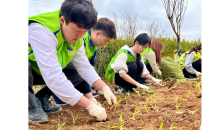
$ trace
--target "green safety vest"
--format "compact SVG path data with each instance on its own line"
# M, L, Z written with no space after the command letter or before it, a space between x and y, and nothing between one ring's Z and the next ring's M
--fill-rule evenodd
M91 35L91 28L83 37L85 41L85 46L84 44L85 48L85 52L89 60L92 58L97 49L97 47L96 46L92 44Z
M187 53L188 55L189 51L190 50L187 51L180 56L179 61L182 69L184 69L185 65L185 58ZM194 51L190 53L194 54L195 57L192 63L197 61L201 59L201 53L197 52L197 53Z
M116 58L120 53L126 53L128 58L126 62L127 63L134 61L136 62L136 58L131 54L132 53L125 49L120 49L117 53L111 60L106 70L105 77L108 82L112 84L115 74L114 70L111 68L111 64L115 62L114 61Z
M72 44L69 43L68 46L72 48L74 50L68 51L67 46L67 42L63 36L62 34L60 20L59 22L60 14L60 10L57 10L57 11L40 14L35 16L29 17L29 23L36 22L41 24L51 31L54 34L58 41L58 45L56 46L57 54L58 61L62 67L62 69L65 68L70 61L74 56L77 50L82 46L83 42L82 38L78 39L77 41ZM32 48L29 44L28 49L28 59L31 64L31 68L37 73L40 75L41 75L40 71L37 64Z
M148 48L144 49L146 50L141 53L141 58L145 55L150 52L154 52L152 48L146 47ZM149 63L147 59L144 63L145 65L149 65Z

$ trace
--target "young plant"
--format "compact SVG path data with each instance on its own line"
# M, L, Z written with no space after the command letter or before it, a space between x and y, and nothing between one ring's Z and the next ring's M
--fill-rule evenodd
M138 127L139 129L142 128L144 127L142 127L145 121L142 121L142 123L140 127Z
M109 109L109 106L106 100L101 106L102 107L105 103Z
M126 99L126 97L122 98L117 101L117 103L115 107L115 111L117 106L123 99Z
M119 128L119 130L124 130L123 125L122 115L122 111L121 109L121 114L119 120L120 124L120 128L119 126L113 126L110 128Z
M198 87L199 91L201 91L201 81L200 83L196 82L196 86L195 91Z
M107 124L105 128L98 127L101 129L99 130L109 130L110 126L110 122L108 125Z
M128 92L125 93L128 95L129 98L130 94L129 92Z
M133 90L134 90L136 94L138 94L139 97L140 95L139 91L137 91L134 87Z
M153 104L156 106L156 100L152 100L154 101L150 103Z
M170 128L170 130L173 129L182 129L184 127L181 127L173 126L173 122Z
M148 114L148 110L146 105L144 105L144 108Z
M183 104L184 103L186 102L186 99L183 99L181 100Z
M197 108L195 111L190 111L189 113L193 114L197 112Z
M128 104L128 101L126 99L126 104Z
M185 103L186 99L182 99L182 101L181 99L182 103L178 103L177 96L176 99L176 109L179 110L179 106L183 103Z
M194 95L193 92L192 94L190 90L188 90L187 99L191 93L194 97Z
M167 96L162 96L162 101L167 98L170 96L165 97Z
M138 110L137 111L137 107L136 105L135 110L133 114L133 118L129 118L135 120L135 115L141 112Z
M58 130L61 130L61 127L65 125L66 121L62 124L60 124L60 120L58 115L58 122L54 120L50 120L58 123Z
M149 89L149 90L144 89L140 89L142 90L149 94L150 95L154 95L155 92L150 88Z
M73 121L73 127L78 117L78 114L75 118L71 112Z
M152 99L151 95L150 97L146 98L146 101L150 101L148 100Z
M164 119L159 128L159 130L162 130L163 125L164 121Z

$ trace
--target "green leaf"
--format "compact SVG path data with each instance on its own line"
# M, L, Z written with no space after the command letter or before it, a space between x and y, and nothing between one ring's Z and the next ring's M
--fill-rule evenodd
M163 122L162 122L160 127L159 130L162 130L163 125L164 121L163 119Z

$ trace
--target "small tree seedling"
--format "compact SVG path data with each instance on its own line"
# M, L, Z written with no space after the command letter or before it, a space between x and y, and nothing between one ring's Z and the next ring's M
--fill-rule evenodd
M159 128L159 130L162 130L163 125L164 121L165 120L163 120Z
M75 118L74 116L71 112L73 121L73 127L78 117L78 114Z
M153 104L156 106L156 100L152 100L154 101L150 103Z
M109 130L110 126L110 122L108 125L107 124L105 128L98 127L101 129L99 130Z
M182 129L184 127L181 127L173 126L173 122L170 128L170 130L173 129Z
M198 87L199 91L201 91L201 83L197 82L196 81L196 86L195 91Z
M139 129L144 127L141 126L143 126L145 121L142 121L142 123L140 127L138 127Z
M167 98L170 96L162 96L162 101Z
M110 128L119 128L119 130L124 130L123 125L122 115L122 111L121 109L121 114L119 120L120 124L120 128L119 126L113 126Z
M146 98L146 101L150 101L148 100L152 99L151 95L150 97Z
M176 98L176 109L179 110L179 106L183 103L185 103L186 99L184 100L185 99L180 100L182 101L182 103L178 103L177 96Z
M58 130L61 130L61 127L65 125L66 121L62 124L60 124L59 114L58 117L58 122L54 120L50 120L58 123Z
M184 103L186 102L186 99L183 99L181 100L183 104Z
M133 90L134 90L136 94L138 94L139 97L140 95L139 91L137 91L134 87Z
M126 99L126 104L128 104L128 101Z
M190 90L188 90L187 99L191 93L194 97L194 95L193 92L192 94Z
M148 114L148 110L146 105L144 105L144 108Z
M110 108L106 100L101 106L102 107L105 103L109 109Z
M190 111L189 113L193 114L197 112L197 108L195 111Z
M122 98L117 101L117 103L115 107L115 111L117 106L123 99L126 99L126 97Z
M133 118L129 118L135 120L135 115L141 112L138 110L137 111L137 107L136 105L135 110L133 114Z
M144 89L140 89L142 90L149 94L150 95L154 95L155 92L150 88L149 89L149 90Z

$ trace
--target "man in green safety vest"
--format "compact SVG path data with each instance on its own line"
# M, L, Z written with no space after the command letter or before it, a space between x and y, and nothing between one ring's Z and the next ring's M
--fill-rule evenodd
M109 19L107 18L100 18L99 20L98 18L97 24L91 29L83 36L85 43L84 42L86 56L89 60L90 64L94 67L95 62L95 58L97 51L97 46L105 45L106 43L112 39L116 39L116 31L114 23ZM73 72L75 73L71 76L75 77L69 80L72 82L76 89L83 93L89 100L100 105L94 97L99 95L96 93L92 93L90 85L83 79L81 77L77 72L72 62L71 62L62 70L67 73L69 72ZM52 97L54 99L54 103L57 105L66 105L66 103L60 100L57 96L53 94Z
M116 104L116 98L107 85L103 82L89 62L84 50L83 41L82 36L97 23L97 13L92 4L89 0L65 0L62 4L61 9L53 12L50 12L29 17L28 36L28 74L29 90L28 88L29 99L28 114L29 122L41 122L48 121L48 117L47 114L59 112L62 108L59 106L51 107L51 103L48 98L53 94L57 96L63 101L73 106L75 104L88 110L89 114L96 117L100 121L106 120L107 116L105 109L92 102L76 89L74 87L70 80L72 73L70 72L66 73L62 71L69 63L72 60L75 67L80 76L90 85L103 92L106 99L109 105ZM41 85L46 83L45 87L35 94L32 88L33 85Z

